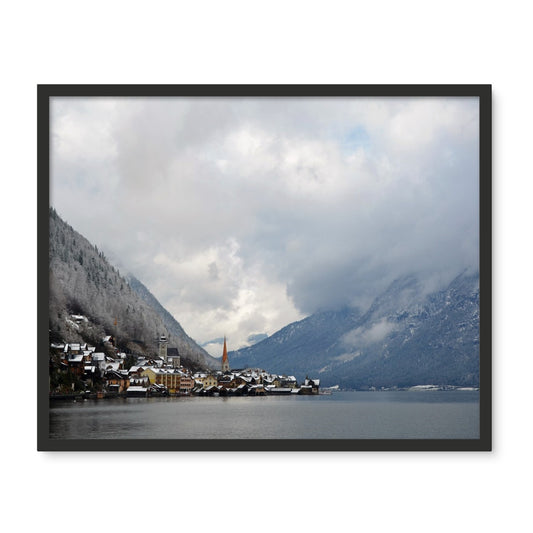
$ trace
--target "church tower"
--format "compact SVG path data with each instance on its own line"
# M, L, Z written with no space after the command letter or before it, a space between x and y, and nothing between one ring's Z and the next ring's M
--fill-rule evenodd
M224 337L224 343L222 361L222 372L229 372L230 370L228 356L227 354L226 337Z
M167 351L168 341L165 335L164 334L160 336L159 341L159 356L163 359L166 364L167 362Z

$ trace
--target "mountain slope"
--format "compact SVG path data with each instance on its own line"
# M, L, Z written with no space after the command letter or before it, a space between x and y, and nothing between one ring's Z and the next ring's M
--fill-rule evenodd
M192 339L188 336L181 326L175 319L140 281L129 273L126 277L130 286L140 298L156 311L163 321L164 326L170 337L174 339L180 353L193 353L199 355L199 351L202 351L203 360L210 368L220 368L220 361L211 356Z
M479 382L479 274L462 273L443 290L427 294L419 281L411 276L397 280L382 294L378 296L364 314L350 309L326 313L318 313L284 328L258 344L229 354L232 366L236 367L250 364L282 372L293 372L299 380L307 374L321 378L325 385L339 385L349 388L408 386L427 383L477 386Z
M257 366L280 373L299 374L305 373L307 368L318 370L322 365L338 338L356 324L360 314L356 309L345 308L339 311L331 311L314 314L300 321L290 324L259 343L230 353L231 367L253 367Z
M50 209L49 222L49 326L51 337L71 341L84 341L97 344L104 335L113 335L121 347L147 354L157 354L156 341L161 334L167 334L170 347L177 347L182 358L204 366L212 364L212 358L189 338L178 323L166 312L152 295L151 305L133 289L128 282L107 260L102 252L60 218L54 209ZM86 316L88 320L78 324L72 320L71 314Z

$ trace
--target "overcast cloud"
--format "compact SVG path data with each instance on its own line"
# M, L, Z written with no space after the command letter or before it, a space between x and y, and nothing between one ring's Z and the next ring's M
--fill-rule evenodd
M478 267L478 99L421 99L199 99L56 98L52 102L51 203L68 223L104 251L123 273L129 271L139 278L199 344L227 334L230 350L242 347L251 333L269 333L318 310L346 305L367 306L373 296L399 275L417 273L435 285L446 281L463 269ZM216 345L212 354L221 356Z

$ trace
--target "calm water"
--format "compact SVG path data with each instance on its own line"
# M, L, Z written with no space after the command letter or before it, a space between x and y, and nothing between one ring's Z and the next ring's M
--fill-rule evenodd
M50 403L50 438L55 439L98 439L145 438L162 439L214 438L265 439L302 438L399 439L406 438L479 439L479 391L401 391L397 392L337 392L330 395L310 396L226 397L134 398L79 402L67 402L59 401Z

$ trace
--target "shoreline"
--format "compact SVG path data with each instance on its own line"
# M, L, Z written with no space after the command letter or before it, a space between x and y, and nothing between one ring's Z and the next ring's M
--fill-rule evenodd
M422 393L441 392L480 392L479 387L459 387L423 388L413 387L411 388L385 389L373 390L339 389L332 391L327 390L316 393L298 394L294 394L270 392L261 394L237 394L230 392L223 394L207 394L197 393L189 394L185 393L181 394L177 393L167 394L156 393L146 394L129 394L126 392L75 393L63 394L54 393L49 395L49 401L66 401L103 400L121 398L179 398L183 397L188 398L193 397L197 398L214 397L226 398L227 397L257 397L280 396L288 397L299 396L329 396L341 392L363 392L372 393L395 392L418 392Z

